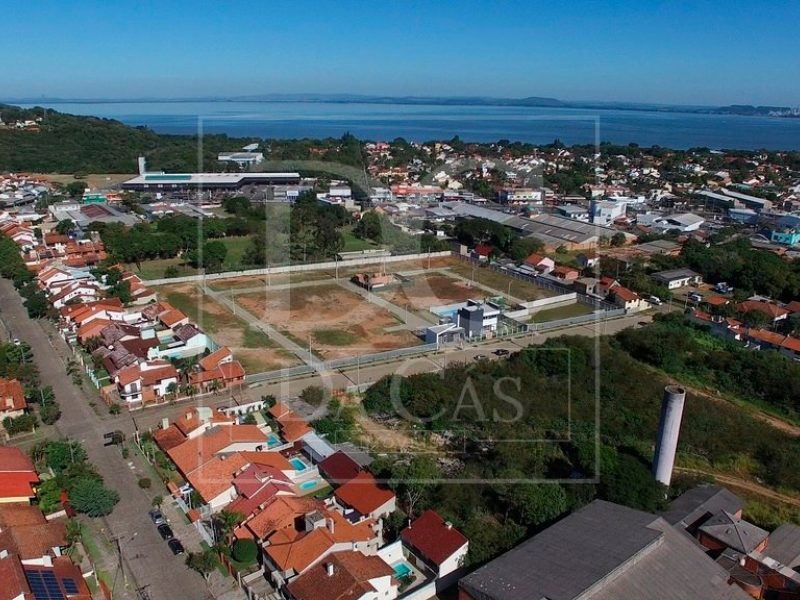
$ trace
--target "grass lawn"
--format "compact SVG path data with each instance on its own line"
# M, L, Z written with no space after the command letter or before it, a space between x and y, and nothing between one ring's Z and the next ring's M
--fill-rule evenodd
M542 310L534 314L531 320L537 322L553 321L563 319L590 314L594 311L591 306L577 302L572 304L554 308Z
M250 239L247 235L240 237L235 237L223 238L217 241L222 241L225 245L227 249L227 254L223 266L223 271L238 270L242 269L242 258L250 243Z
M554 296L554 292L524 280L513 278L488 268L475 266L474 271L474 280L478 283L491 288L503 295L509 294L510 288L510 296L526 301L534 300ZM461 276L469 279L473 278L473 268L470 264L459 262L448 265L449 270Z
M348 252L355 251L359 251L367 249L379 248L384 247L370 240L366 240L356 237L353 232L354 226L345 226L340 229L344 242L343 251Z
M228 328L241 328L244 322L239 319L231 313L224 311L219 311L219 314L210 312L202 309L202 304L197 299L187 294L175 291L166 293L166 299L170 304L190 317L191 320L209 332L212 333Z
M272 341L266 333L258 329L248 326L243 331L243 345L248 348L260 348L265 347L270 348L279 346L274 342Z
M125 264L125 268L136 274L140 277L145 280L159 279L164 278L167 267L176 267L179 272L179 276L196 275L198 270L183 264L183 258L174 257L174 258L147 260L141 262L141 269L134 263Z
M314 337L318 342L326 345L339 346L349 346L355 344L359 338L355 335L345 330L335 329L318 329L313 332Z

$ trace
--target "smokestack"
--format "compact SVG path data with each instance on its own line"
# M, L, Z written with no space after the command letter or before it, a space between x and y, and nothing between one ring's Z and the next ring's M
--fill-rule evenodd
M653 474L656 480L666 486L670 485L679 435L686 394L685 388L673 385L665 386L661 410L658 435L653 462Z

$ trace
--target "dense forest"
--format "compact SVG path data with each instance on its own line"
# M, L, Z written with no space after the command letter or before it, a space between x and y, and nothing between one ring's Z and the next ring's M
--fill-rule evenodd
M409 427L420 439L439 440L435 453L393 455L377 460L373 470L393 481L403 507L415 513L433 505L471 538L471 562L480 562L504 550L562 514L598 497L654 512L665 505L664 490L651 478L650 469L663 386L670 381L634 359L624 348L632 343L622 334L617 338L601 338L597 355L594 340L581 337L561 337L524 350L503 361L482 361L469 365L454 365L440 373L386 377L366 391L363 406L375 419L412 419ZM748 464L750 476L787 489L800 490L800 476L796 469L800 450L795 439L766 425L735 407L690 392L684 415L679 452L694 463L724 470L732 464ZM597 474L600 483L506 485L492 480L593 478ZM415 479L451 478L487 481L486 485L409 484L402 481L410 476ZM643 328L641 338L657 338L649 328ZM595 426L595 401L599 401L599 431ZM595 452L595 433L599 433L600 453ZM679 482L670 493L682 491ZM780 358L776 370L787 362Z

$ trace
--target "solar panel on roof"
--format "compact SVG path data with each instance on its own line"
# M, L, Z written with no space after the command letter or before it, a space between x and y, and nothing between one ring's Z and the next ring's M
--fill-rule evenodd
M65 596L53 571L25 570L27 579L35 600L66 600ZM75 588L74 594L78 592L74 580L69 580Z
M76 583L74 579L70 578L65 578L62 580L62 584L67 594L78 594L78 588Z

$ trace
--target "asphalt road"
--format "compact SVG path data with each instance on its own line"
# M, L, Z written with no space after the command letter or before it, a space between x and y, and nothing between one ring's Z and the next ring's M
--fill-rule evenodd
M175 598L201 600L213 598L202 578L184 565L183 557L173 556L147 515L153 497L159 490L143 490L139 488L137 477L116 447L104 447L103 433L114 429L112 420L98 416L89 405L90 397L73 385L64 367L69 351L65 343L56 336L51 340L39 323L28 318L19 296L11 283L4 279L0 281L0 316L12 335L30 344L39 370L42 384L52 386L63 413L56 427L61 435L79 440L85 448L89 458L104 478L107 485L119 492L120 500L112 514L105 519L109 537L119 539L129 586L125 589L123 576L117 577L115 599L137 599L136 587L144 588L152 600L171 600Z

